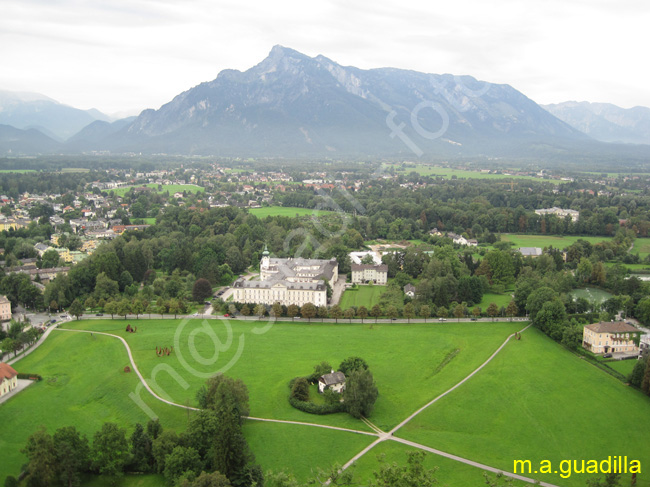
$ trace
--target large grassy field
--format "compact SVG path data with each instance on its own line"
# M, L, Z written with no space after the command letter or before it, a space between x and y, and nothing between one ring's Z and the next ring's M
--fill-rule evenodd
M0 416L2 420L2 432L0 436L0 449L3 453L3 459L0 463L0 479L4 479L6 475L17 475L26 458L19 452L25 445L27 437L41 425L45 425L50 433L62 426L74 425L89 437L107 421L116 422L130 430L136 422L146 423L150 418L128 395L137 391L139 381L135 373L124 373L123 368L129 363L125 347L117 340L110 337L60 331L54 331L44 344L28 356L16 363L14 367L18 372L36 373L42 375L44 380L33 384L0 406ZM171 429L181 430L185 428L187 416L182 409L166 405L143 390L139 395L145 404L159 416L164 426Z
M181 192L185 191L191 193L200 193L205 192L205 188L197 185L189 184L178 184L162 185L162 189L158 191L158 184L152 183L138 186L146 186L152 188L161 194L167 192L171 195L177 192ZM123 196L134 186L128 186L109 190L114 192L115 195L119 196Z
M370 432L369 427L345 414L313 416L291 408L287 400L289 379L310 373L314 365L326 359L336 368L342 359L355 354L367 360L381 392L370 420L385 431L475 370L521 323L372 324L305 324L225 321L179 320L128 320L138 326L138 333L124 333L125 319L70 322L68 328L109 332L127 339L142 374L159 394L180 404L195 405L195 393L208 376L220 371L245 381L250 391L251 416L325 424ZM563 349L535 330L528 329L520 341L511 341L492 362L465 384L440 400L395 435L511 472L513 459L550 460L557 465L562 459L602 459L610 455L626 455L631 459L650 461L649 399ZM0 445L6 455L0 465L0 476L16 473L24 458L17 452L40 423L50 429L73 423L90 436L104 421L115 421L130 428L135 422L147 422L148 416L128 397L138 384L136 374L122 372L128 361L124 346L115 338L56 330L43 346L15 366L20 371L40 373L46 378L0 406L3 423ZM302 480L313 477L316 468L326 468L334 462L343 463L374 440L371 436L300 425L248 421L243 428L260 465L266 470L291 470ZM437 477L448 486L482 485L482 471L429 453L425 465L441 467ZM362 459L356 468L359 478L366 480L377 466L377 453L385 453L387 461L404 463L406 447L392 442L381 445ZM139 395L169 429L183 430L188 419L185 410L164 405L142 391ZM540 479L564 486L585 485L584 475L563 479L557 474ZM125 480L124 487L156 485L156 476ZM155 346L175 347L171 356L156 357ZM642 473L637 486L650 486L647 473Z
M249 212L259 218L264 218L268 216L283 216L290 217L313 216L324 215L333 213L335 212L324 210L316 210L307 208L272 206L267 207L255 208L249 209Z
M74 322L68 326L111 332L124 337L130 344L136 361L145 378L150 378L154 372L168 365L180 375L175 377L163 371L148 381L159 394L177 403L195 405L195 394L206 378L221 370L244 381L250 390L251 416L288 420L306 421L358 429L366 429L362 423L343 413L316 417L292 408L287 402L288 382L294 377L311 373L315 365L326 360L336 368L343 359L353 355L365 358L373 372L381 393L371 419L382 428L393 426L415 409L465 376L494 351L507 335L522 327L521 323L402 324L372 325L277 323L262 334L264 323L224 321L139 320L136 334L124 333L125 320ZM155 346L174 346L174 353L168 357L156 357ZM450 363L438 370L445 357L456 350L460 350ZM215 350L215 343L222 351Z
M525 247L538 247L542 248L550 246L561 250L571 245L580 239L585 240L593 244L613 239L610 237L578 236L538 235L501 234L501 240L514 243L514 248Z
M650 486L650 477L647 465L650 460L650 422L650 399L566 351L534 328L523 333L522 341L512 341L493 361L466 384L445 397L406 426L397 435L501 469L512 471L514 459L529 459L535 467L543 460L550 460L556 470L562 460L603 460L609 456L620 455L641 461L642 471L636 486ZM576 474L564 479L558 474L537 475L541 480L564 486L584 486L587 474ZM629 474L620 485L629 485Z
M344 310L350 307L355 307L364 306L369 310L376 304L379 302L380 295L386 290L386 286L372 285L363 285L356 288L358 289L350 289L343 292L340 303L340 307Z

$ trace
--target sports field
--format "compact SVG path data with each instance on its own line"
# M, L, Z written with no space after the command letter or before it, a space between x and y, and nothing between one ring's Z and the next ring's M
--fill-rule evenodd
M357 289L350 289L345 291L342 296L340 303L340 307L344 310L350 307L356 307L365 306L369 311L374 305L379 303L379 299L382 293L386 290L386 286L374 285L362 285L357 287Z

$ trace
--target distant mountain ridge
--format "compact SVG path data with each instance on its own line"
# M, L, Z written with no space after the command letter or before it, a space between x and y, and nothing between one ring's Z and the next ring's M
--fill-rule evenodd
M469 76L437 75L390 68L365 70L342 66L323 56L312 58L288 48L276 45L262 62L246 71L223 70L214 81L203 83L182 93L158 110L144 110L131 125L116 133L107 134L96 149L116 151L142 151L193 154L292 156L394 155L516 153L532 142L542 144L560 141L587 141L586 136L553 116L524 95L509 86L481 82Z
M627 109L608 103L597 103L569 101L556 104L543 105L544 108L557 117L575 128L597 140L608 142L615 142L641 144L650 144L650 108L639 106Z
M96 120L110 121L110 117L95 109L83 110L64 105L44 95L36 93L0 91L0 124L10 125L18 129L27 129L34 128L53 138L63 141L80 131L84 127Z
M418 157L479 157L522 158L537 160L572 161L619 156L645 160L650 156L650 147L607 144L597 141L554 115L509 85L484 82L470 76L440 75L393 68L363 69L340 65L324 56L310 57L285 47L275 46L264 60L244 72L225 69L214 80L202 83L178 95L157 110L144 110L139 116L111 123L91 119L63 143L50 143L39 137L31 153L40 153L41 149L63 153L92 152L198 155L233 157L348 158L382 157L403 159ZM0 153L20 147L30 147L16 142L12 147L0 143ZM36 134L15 132L11 137L25 141ZM57 103L47 99L36 99L22 103ZM88 117L98 115L90 111L77 111ZM0 123L4 109L0 92Z

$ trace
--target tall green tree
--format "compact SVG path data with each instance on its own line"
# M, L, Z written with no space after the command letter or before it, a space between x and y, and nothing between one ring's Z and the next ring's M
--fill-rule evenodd
M368 370L354 370L347 376L345 388L343 394L344 404L347 412L357 419L363 416L369 416L373 408L378 395L378 390L371 372Z
M106 422L99 431L95 432L92 446L91 455L94 468L96 468L100 474L111 478L112 482L115 483L119 477L123 475L125 467L129 460L129 446L126 437L126 430L114 423Z
M29 487L48 487L54 484L57 472L57 465L53 439L46 431L43 426L28 438L26 446L21 452L26 455L28 461L26 471L25 484Z
M81 481L81 474L88 469L90 462L90 449L87 437L79 433L74 426L66 426L56 430L53 436L53 442L57 465L58 477L62 484L68 487L76 487L80 485Z

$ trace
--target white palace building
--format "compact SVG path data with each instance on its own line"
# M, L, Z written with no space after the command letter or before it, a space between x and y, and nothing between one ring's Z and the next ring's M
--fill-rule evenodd
M338 279L338 264L336 259L327 260L295 258L291 259L270 258L267 248L265 247L260 264L260 280L246 280L240 277L233 285L233 300L237 302L273 305L276 301L283 305L296 305L301 306L310 302L316 306L327 306L327 289L324 279L328 280L332 287Z

